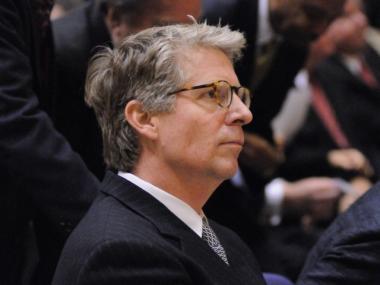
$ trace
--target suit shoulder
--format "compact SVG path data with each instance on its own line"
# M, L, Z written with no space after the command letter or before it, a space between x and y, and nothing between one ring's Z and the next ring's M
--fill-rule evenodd
M168 250L146 239L127 238L125 239L103 239L86 251L88 252L75 251L75 255L67 256L64 252L57 267L53 284L96 284L101 280L107 283L118 279L120 283L137 284L142 280L148 284L190 284L190 278L182 262ZM169 277L175 279L169 282Z
M378 218L380 215L380 207L378 207L380 200L380 183L377 183L344 213L339 216L329 227L324 233L317 243L316 248L321 252L325 252L333 247L339 247L343 245L345 246L359 244L363 242L368 242L380 232L380 221Z
M339 280L339 284L379 284L380 274L378 270L380 257L380 222L378 218L380 214L380 210L378 206L380 201L380 184L378 183L344 213L327 229L309 255L301 274L297 284L321 284L323 279L323 284L338 284L333 281Z
M119 269L123 271L129 268L131 269L141 262L146 266L148 259L143 257L149 253L149 260L161 261L163 264L172 262L170 266L175 267L179 270L182 270L170 251L171 247L164 243L162 238L153 224L141 217L112 197L100 193L88 212L70 236L67 241L62 253L56 272L56 280L64 280L64 282L58 281L52 284L83 284L77 281L82 277L97 276L99 270L103 271L114 267L116 273Z
M378 218L380 215L380 207L378 206L380 202L380 183L378 183L375 185L355 203L343 214L337 219L337 223L340 228L344 229L345 232L352 232L357 234L357 232L366 232L375 230L380 230L380 221Z
M155 226L149 221L136 213L131 209L123 204L112 196L105 195L101 193L96 200L73 234L74 237L81 237L84 233L92 244L100 242L104 240L116 240L120 239L127 240L142 240L148 235L157 235L158 232Z

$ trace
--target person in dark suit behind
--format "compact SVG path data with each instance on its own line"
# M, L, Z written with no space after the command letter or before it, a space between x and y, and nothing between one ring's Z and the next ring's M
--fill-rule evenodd
M298 281L297 284L302 285L338 285L342 284L349 285L375 285L380 284L380 223L379 219L380 215L380 185L378 182L374 187L367 192L363 197L353 204L349 210L337 218L334 222L325 232L309 255Z
M51 40L49 26L50 1L38 0L1 0L0 5L0 188L0 223L2 227L0 234L0 284L29 284L31 278L33 284L49 284L62 247L67 236L88 208L96 194L99 182L88 170L78 155L72 150L67 142L54 128L45 111L50 112L51 86ZM34 243L34 234L37 244Z
M95 111L103 133L105 161L108 166L118 170L117 175L108 171L100 194L85 217L67 241L52 284L265 284L253 255L235 233L204 217L202 207L213 192L222 181L234 175L238 166L237 159L244 142L242 126L250 122L252 115L249 110L250 96L249 90L241 86L231 64L240 54L246 40L241 33L232 31L227 27L194 24L158 27L145 30L124 40L120 47L114 50L107 49L95 56L89 68L86 86L86 100Z

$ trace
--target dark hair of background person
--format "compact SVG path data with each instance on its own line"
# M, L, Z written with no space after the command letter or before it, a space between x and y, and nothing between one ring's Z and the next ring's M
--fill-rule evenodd
M366 10L367 17L370 25L376 28L380 29L380 1L376 0L364 0L365 12Z

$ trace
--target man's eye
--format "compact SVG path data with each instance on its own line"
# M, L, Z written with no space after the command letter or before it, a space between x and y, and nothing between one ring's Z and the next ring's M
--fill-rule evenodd
M216 91L212 89L210 90L209 90L203 95L205 95L210 98L212 98L212 99L216 97Z

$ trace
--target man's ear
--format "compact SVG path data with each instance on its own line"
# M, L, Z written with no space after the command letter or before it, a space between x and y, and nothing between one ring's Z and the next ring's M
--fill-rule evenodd
M143 110L143 106L139 101L135 100L130 100L127 104L124 110L124 116L127 121L135 130L139 135L146 137L152 140L157 138L158 133L157 122L156 117Z

